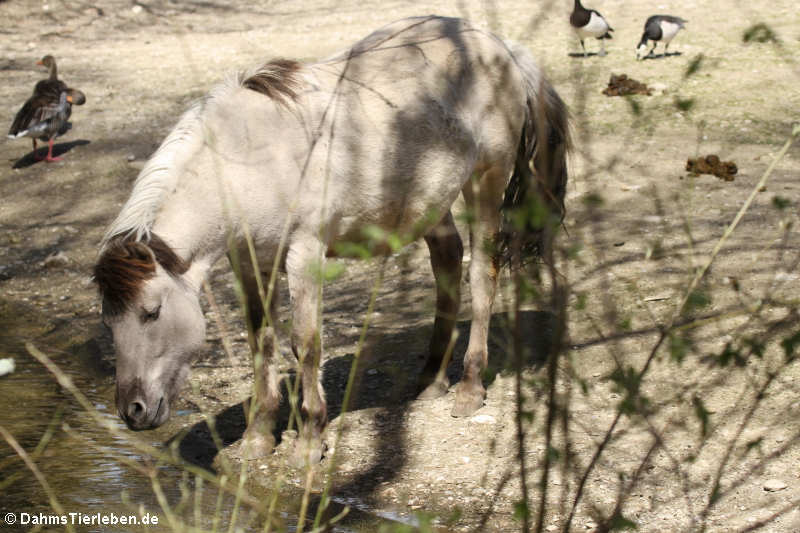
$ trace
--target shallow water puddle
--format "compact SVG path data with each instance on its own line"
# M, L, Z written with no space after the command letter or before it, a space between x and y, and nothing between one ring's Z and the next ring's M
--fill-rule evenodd
M0 300L0 358L14 358L14 373L0 377L0 425L12 435L33 459L67 516L59 519L43 487L10 446L0 438L0 513L5 520L8 512L15 515L17 524L2 524L9 530L63 531L66 519L79 531L120 531L132 528L102 521L124 520L133 515L139 520L146 514L152 518L146 526L140 523L132 530L174 531L174 525L201 523L203 528L213 529L216 515L219 527L227 531L235 500L229 494L220 499L218 491L206 481L202 491L195 491L195 477L174 466L155 465L152 460L138 452L130 439L137 439L159 449L182 431L188 417L197 418L195 410L178 411L172 421L156 431L124 434L128 431L117 417L114 401L114 376L112 363L104 360L98 342L87 333L73 333L77 329L66 322L51 321L24 303ZM50 357L88 399L101 417L123 430L119 436L103 429L24 347L29 341ZM345 522L332 530L340 533L377 531L382 524L397 523L396 517L383 517L359 510L355 504ZM290 489L279 497L276 531L296 531L296 511L301 495ZM238 514L236 531L262 531L260 520L252 520L253 514L243 509ZM164 513L147 472L158 471L158 485L174 516ZM252 494L263 501L269 501L269 494ZM39 444L46 434L47 446Z
M198 512L204 525L211 527L217 504L217 492L207 485L196 501L193 491L194 476L185 474L178 467L153 465L151 460L139 453L127 438L114 435L101 428L56 381L54 377L25 350L25 342L31 342L55 361L89 400L99 415L123 430L124 426L118 419L114 402L114 384L113 367L103 360L98 344L87 335L71 337L69 324L51 322L23 304L0 300L0 358L14 358L15 371L0 378L0 423L32 457L70 522L80 531L109 531L108 522L126 520L129 515L141 516L142 512L159 517L147 524L147 531L173 531L162 510L147 472L157 468L157 479L164 498L186 523L192 524ZM11 528L27 531L37 526L62 520L54 530L63 530L63 518L59 519L41 485L5 440L0 440L0 510L6 520L6 512L15 514L17 523ZM136 434L131 436L161 449L170 436L164 430ZM227 525L231 497L222 499L220 522ZM50 433L50 438L40 454L34 452L44 435ZM121 525L110 530L128 529Z

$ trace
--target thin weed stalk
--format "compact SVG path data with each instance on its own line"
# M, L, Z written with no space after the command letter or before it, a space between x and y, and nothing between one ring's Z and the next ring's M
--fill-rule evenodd
M784 144L782 148L762 175L741 207L733 221L729 224L722 236L718 240L709 257L691 280L676 310L672 315L668 323L661 331L658 338L649 353L642 368L636 372L637 381L641 382L648 372L664 342L669 336L684 310L692 294L711 266L720 251L733 232L744 215L748 211L758 192L763 188L778 162L783 158L797 137L800 133L800 125L794 127L790 136ZM617 426L625 413L619 406L610 427L605 432L603 439L596 449L589 464L581 475L563 531L567 533L570 529L577 510L578 505L582 498L587 481L602 455L611 441ZM711 502L716 501L718 496L716 487L712 492ZM720 476L724 467L720 467Z
M29 455L10 432L2 426L0 426L0 435L23 461L34 476L45 492L49 500L51 507L60 515L65 515L65 511L58 499L55 492L49 484L44 476ZM65 525L66 530L71 533L75 531L71 523L68 521Z
M348 411L353 388L357 372L358 366L365 342L368 329L370 325L378 292L383 283L385 273L386 259L384 258L381 263L377 278L370 293L370 298L352 362L350 367L342 402L341 411L339 417L339 423L336 429L336 436L334 442L334 452L330 455L326 482L324 486L313 525L314 529L319 527L323 515L329 503L331 486L337 464L336 459L339 452L339 444L344 431L345 416Z

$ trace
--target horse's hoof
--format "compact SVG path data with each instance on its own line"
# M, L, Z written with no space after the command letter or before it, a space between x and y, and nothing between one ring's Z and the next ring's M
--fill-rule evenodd
M418 394L417 399L422 400L431 400L439 398L443 396L447 393L449 386L448 380L446 378L442 380L437 380L431 383Z
M313 467L321 462L324 451L326 447L323 441L319 438L314 438L310 439L302 438L296 441L293 454L290 459L290 463L294 468L301 469L306 467L307 465Z
M452 417L466 417L470 416L483 406L485 391L483 388L469 388L461 386L457 390L454 407L451 412Z
M243 460L254 460L264 458L271 454L275 446L275 439L271 434L267 435L259 434L245 434L241 447Z

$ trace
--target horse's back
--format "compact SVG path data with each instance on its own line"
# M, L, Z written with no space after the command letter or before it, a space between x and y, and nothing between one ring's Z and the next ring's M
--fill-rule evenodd
M435 17L419 17L395 22L373 33L343 53L310 67L321 88L312 98L319 98L318 107L329 109L329 146L334 156L331 160L345 163L332 171L333 183L328 192L336 197L345 239L354 237L347 224L357 230L366 222L401 231L431 217L446 212L476 168L489 167L497 163L508 167L513 160L525 114L526 99L524 83L509 51L499 39L458 19Z
M497 101L498 96L503 99L515 98L508 115L520 110L526 103L517 101L524 93L519 72L508 49L500 39L489 33L474 27L462 19L430 16L403 19L378 30L355 44L348 50L312 67L335 77L327 79L328 84L333 83L341 95L342 85L353 84L353 93L360 97L371 95L381 103L388 114L415 108L432 100L438 102L442 112L450 112L465 120L472 115L485 114L487 107L496 108L511 101Z

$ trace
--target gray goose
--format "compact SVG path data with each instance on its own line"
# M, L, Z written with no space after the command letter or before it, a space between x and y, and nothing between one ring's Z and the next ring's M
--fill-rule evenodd
M34 157L50 162L58 161L62 158L52 156L53 142L56 137L70 129L67 121L71 114L72 105L82 105L86 100L84 93L76 89L69 88L64 82L58 79L55 59L50 55L46 55L36 64L46 66L49 70L49 77L36 83L32 96L24 104L15 117L8 134L9 138L14 139L24 137L31 137L33 144ZM37 148L37 139L48 141L49 146L47 156L42 158L35 155Z

